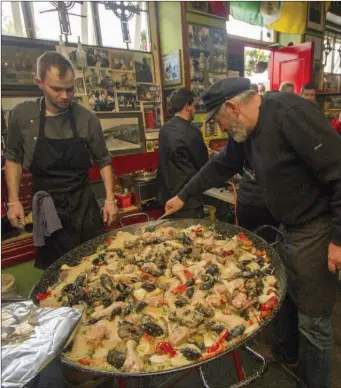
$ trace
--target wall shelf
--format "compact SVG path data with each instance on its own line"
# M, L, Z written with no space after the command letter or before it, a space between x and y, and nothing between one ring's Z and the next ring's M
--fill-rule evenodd
M317 91L316 95L341 95L341 91Z

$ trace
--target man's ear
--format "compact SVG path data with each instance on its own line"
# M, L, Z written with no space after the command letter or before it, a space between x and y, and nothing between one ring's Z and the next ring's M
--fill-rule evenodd
M240 110L237 105L233 100L227 100L229 101L225 101L225 104L224 102L226 112L230 112L235 114L238 117L240 113Z
M35 77L35 81L40 89L43 90L43 82L37 77Z

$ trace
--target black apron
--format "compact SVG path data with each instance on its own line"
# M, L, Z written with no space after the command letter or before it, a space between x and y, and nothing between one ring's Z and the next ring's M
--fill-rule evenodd
M51 195L63 228L55 232L49 237L45 237L45 246L38 248L35 266L40 269L45 269L65 253L82 243L103 233L104 227L100 214L100 210L88 181L87 171L92 165L88 141L78 136L71 105L66 113L69 117L73 134L73 138L65 139L54 139L45 137L45 116L46 112L45 99L42 99L40 115L39 136L37 140L31 168L32 178L32 189L33 195L39 191L45 191Z

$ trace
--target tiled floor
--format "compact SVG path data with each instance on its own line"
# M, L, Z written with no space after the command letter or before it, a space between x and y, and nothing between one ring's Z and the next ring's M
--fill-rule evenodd
M224 358L208 364L204 367L204 371L209 383L209 388L226 388L237 382L236 373L232 358ZM139 387L140 388L198 388L203 387L199 376L196 370L192 370L194 371L180 381L175 381L180 377L176 375L155 378L153 381L142 379L139 383L134 379L127 380L127 388ZM297 379L281 366L274 363L269 363L267 373L252 384L253 387L266 388L295 388ZM333 384L331 388L341 388L341 382L341 286L333 316L334 342L333 369L333 373L332 378ZM67 386L62 383L61 370L57 362L54 362L42 371L38 388L63 388ZM250 376L258 368L258 363L246 355L244 351L239 351L243 366L246 375ZM114 388L119 387L118 381L112 380L102 383L100 388ZM270 327L260 339L262 341L267 338L271 337ZM80 388L91 388L84 383L77 386Z

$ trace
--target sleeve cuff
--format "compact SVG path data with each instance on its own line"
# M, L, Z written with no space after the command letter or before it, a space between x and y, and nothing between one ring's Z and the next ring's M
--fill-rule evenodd
M331 239L331 241L333 244L341 247L341 235L339 231L332 232Z
M96 159L95 162L96 166L100 169L108 165L111 165L112 160L112 156L109 152L106 156L100 159Z

